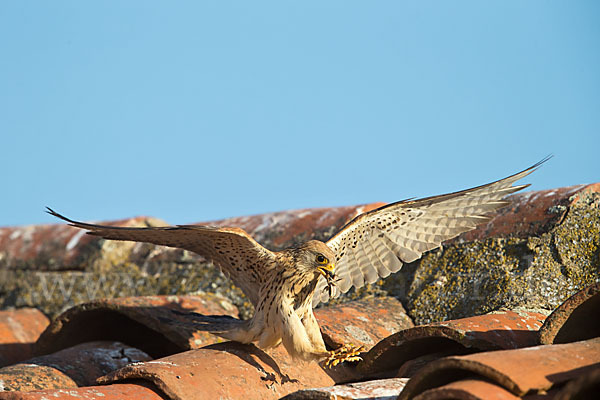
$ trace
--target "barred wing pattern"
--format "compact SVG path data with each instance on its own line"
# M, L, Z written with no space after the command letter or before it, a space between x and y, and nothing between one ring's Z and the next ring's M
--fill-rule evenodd
M105 239L145 242L172 247L185 249L201 255L216 265L240 288L253 304L257 304L260 285L265 279L269 266L274 265L275 255L258 243L241 228L224 228L190 225L140 228L118 227L90 224L71 220L48 208L48 213L61 219L76 227L88 230L88 234L99 236Z
M448 194L409 201L396 202L360 215L347 224L326 243L336 254L336 275L340 278L332 292L332 298L348 291L352 286L359 288L400 270L403 264L417 260L425 252L440 246L442 242L474 228L478 225L489 220L488 214L508 204L504 197L530 185L511 186L518 180L528 175L551 157L547 157L530 168L501 180L473 188ZM325 280L321 278L318 282L313 301L313 306L330 299Z

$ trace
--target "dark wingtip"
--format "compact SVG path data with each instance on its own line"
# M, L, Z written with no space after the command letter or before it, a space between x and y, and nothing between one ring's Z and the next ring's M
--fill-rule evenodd
M508 180L508 179L514 178L514 181L521 179L526 176L532 173L542 166L541 165L545 163L552 158L553 158L553 154L549 154L539 161L533 165L522 171L510 176L504 179ZM520 190L527 186L525 186L520 189L517 190Z
M538 168L543 164L555 156L552 154L548 154L548 155L538 162L531 167L529 168L533 170L534 170Z
M51 208L47 206L45 212L56 217L61 217L60 214L59 214Z
M74 223L75 222L62 215L50 208L51 207L46 206L46 212L51 215L65 221L70 223Z

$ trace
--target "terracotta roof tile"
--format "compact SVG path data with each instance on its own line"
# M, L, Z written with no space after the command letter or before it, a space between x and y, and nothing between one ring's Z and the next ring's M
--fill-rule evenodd
M452 356L435 361L422 368L416 375L412 377L400 395L398 400L411 399L427 390L444 385L466 376L473 375L492 381L514 394L520 396L541 391L547 391L555 385L562 384L594 370L600 362L600 337L590 340L565 344L535 346L521 349L479 353L463 356Z
M498 349L509 349L537 345L537 331L545 319L545 315L532 311L504 311L484 315L414 327L400 331L382 340L367 353L357 368L366 376L388 376L398 374L398 369L411 360L420 359L426 363L442 356L453 354L462 354L476 351ZM413 366L409 369L412 373L417 366Z
M454 399L477 400L487 400L491 399L498 400L517 400L521 398L503 388L493 383L478 379L464 379L451 382L446 385L436 388L428 390L415 397L414 400L437 400Z
M0 367L12 364L19 361L27 359L33 355L33 343L36 342L40 335L49 324L48 318L37 309L29 308L14 310L8 310L0 311Z
M400 301L392 297L371 297L342 304L316 309L315 314L326 342L332 348L337 348L344 344L362 345L368 350L381 339L397 331L414 326L404 309Z
M600 366L598 368L586 374L581 375L580 377L569 382L555 395L554 400L581 400L592 399L598 396L600 392Z
M369 381L351 383L326 387L301 390L290 394L280 400L325 400L376 399L380 400L395 399L405 386L409 378L391 378Z
M243 398L247 400L254 399L277 399L291 392L311 386L328 386L335 382L317 363L300 363L292 360L281 346L266 353L251 345L244 345L232 342L211 345L205 348L178 353L171 356L148 362L132 364L99 379L100 384L132 379L144 379L153 383L172 400L192 399Z
M77 388L71 388L26 392L0 392L0 400L47 400L51 399L56 400L121 400L125 399L146 400L164 400L168 399L153 387L152 383L140 382L132 383L116 384L105 386L92 386Z
M0 369L0 379L3 383L5 389L27 391L45 389L86 386L94 384L97 378L133 362L146 361L151 359L148 355L137 349L122 344L118 342L88 342L51 354L30 359L24 362L6 367Z
M100 246L94 245L103 239L88 235L83 231L64 224L52 224L50 225L36 225L17 227L6 227L0 228L0 248L6 255L0 265L7 268L22 268L26 266L32 269L56 270L67 269L82 269L81 261L92 258L92 253L100 252ZM154 225L166 225L164 221L148 217L138 217L122 220L107 222L115 226L146 226L150 223Z
M68 310L55 319L40 337L36 352L41 355L80 343L95 340L117 340L137 347L155 357L159 357L217 342L222 340L207 332L199 332L189 313L198 313L212 315L237 315L237 309L226 300L218 296L209 294L194 296L151 296L96 300L91 302L79 305Z
M47 389L74 388L78 387L75 381L64 373L57 369L49 366L24 363L7 366L0 369L0 397L3 391L19 391L24 392Z
M539 332L539 340L541 344L564 343L587 339L600 336L600 290L600 283L597 283L581 290L562 303L558 308L554 310L544 323Z

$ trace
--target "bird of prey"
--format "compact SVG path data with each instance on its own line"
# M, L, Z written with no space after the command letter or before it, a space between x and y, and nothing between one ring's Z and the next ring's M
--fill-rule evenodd
M328 366L344 361L358 361L361 348L349 345L333 351L327 351L312 309L318 304L349 290L353 286L357 288L399 271L404 263L410 263L420 258L423 253L438 247L444 242L489 220L489 214L510 203L504 197L530 185L512 186L516 181L531 173L549 158L548 157L529 168L503 179L467 190L415 200L399 201L359 215L348 223L326 242L311 240L296 247L274 252L263 247L242 229L192 225L134 228L97 225L75 221L65 217L48 208L49 213L91 234L105 239L144 242L184 249L197 253L216 264L244 293L255 307L255 312L251 320L239 321L216 334L225 338L244 343L257 342L258 346L264 349L276 346L281 343L293 358L310 361L325 359Z

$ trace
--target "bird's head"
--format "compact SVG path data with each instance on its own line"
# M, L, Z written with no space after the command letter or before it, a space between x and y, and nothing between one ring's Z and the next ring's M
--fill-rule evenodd
M335 255L331 249L323 242L316 240L312 240L303 244L297 248L299 257L301 260L303 266L314 272L322 275L328 280L334 277L334 271L335 267L334 263L335 259Z

